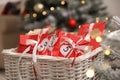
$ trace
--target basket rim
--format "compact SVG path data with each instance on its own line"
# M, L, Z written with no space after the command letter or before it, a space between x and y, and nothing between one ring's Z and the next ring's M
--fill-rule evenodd
M86 59L90 58L96 55L104 49L101 47L99 47L97 48L91 52L89 52L78 57L77 57L75 61L77 62L78 61L82 61ZM59 57L44 55L37 55L37 59L41 59L55 61L60 61L64 60L62 61L66 60L71 61L69 62L73 61L74 58L69 58ZM21 53L15 52L16 48L13 48L9 49L4 49L2 52L3 55L7 55L19 57L23 54ZM28 58L32 58L32 54L26 54L22 57Z

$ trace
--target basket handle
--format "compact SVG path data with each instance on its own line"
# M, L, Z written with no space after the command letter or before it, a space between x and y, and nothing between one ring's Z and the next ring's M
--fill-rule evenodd
M22 54L19 58L17 66L18 70L18 74L19 80L23 80L20 73L20 62L23 56L26 55L29 50L30 50L31 46L30 46L24 50ZM37 75L38 80L40 79L40 74L39 67L37 63L37 58L33 57L36 56L35 52L33 56L32 55L33 60L33 64L37 73L38 77ZM35 61L36 61L36 62L35 63Z
M31 47L30 46L24 50L22 55L19 57L17 66L18 70L18 74L19 80L23 80L22 79L20 72L20 65L19 67L20 63L20 62L22 58L26 53L27 55L27 53L30 49Z
M27 44L35 44L34 48L33 48L33 52L32 52L32 61L33 61L33 65L34 65L36 71L38 76L38 79L40 75L38 73L40 73L38 65L37 65L37 56L36 56L36 53L37 53L38 42L39 43L40 37L38 36L38 41L35 41L35 40L27 40L27 42L26 42ZM22 78L20 73L20 68L19 68L20 62L23 56L24 56L25 54L27 54L28 51L30 51L31 46L30 46L23 51L23 54L19 57L19 60L18 60L18 76L19 76L19 80L22 80ZM38 80L39 80L39 79Z

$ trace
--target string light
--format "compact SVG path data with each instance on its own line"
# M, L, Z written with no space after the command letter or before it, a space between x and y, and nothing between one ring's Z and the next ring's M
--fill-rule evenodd
M38 16L37 15L36 13L33 13L33 16L34 18Z
M100 17L96 17L96 23L98 23L100 19L98 18Z
M105 55L110 55L110 53L111 53L109 49L108 49L104 51Z
M109 33L112 31L108 30Z
M96 39L97 42L102 42L102 38L99 36L97 36Z
M65 5L65 1L63 0L61 1L61 5Z
M38 4L38 8L41 9L44 7L43 4Z
M48 13L45 11L43 11L42 14L45 15Z
M108 21L110 19L107 17L105 17L105 20Z
M37 12L41 11L44 7L45 6L41 3L37 3L34 7L34 10Z
M81 4L85 4L85 0L81 0Z
M109 70L107 69L111 67L108 61L105 61L102 65L104 70Z
M27 18L31 15L29 14L27 14L26 13L25 18Z
M109 45L106 47L110 48L112 46Z
M54 7L50 7L50 10L53 11L56 9Z
M81 28L81 25L79 25L79 28Z
M90 78L94 77L95 73L94 69L90 68L89 68L86 73L86 76Z

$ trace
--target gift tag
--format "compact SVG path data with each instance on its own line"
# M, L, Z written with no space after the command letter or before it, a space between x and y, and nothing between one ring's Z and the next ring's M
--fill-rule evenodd
M60 50L61 54L65 57L69 54L72 49L73 48L69 45L62 45L60 48Z
M57 41L58 39L56 35L57 34L53 34L51 38L50 39L48 46L48 48L51 52L52 50L52 48Z
M38 51L42 51L46 50L47 46L48 46L48 42L49 42L47 38L43 39L43 40L38 46Z

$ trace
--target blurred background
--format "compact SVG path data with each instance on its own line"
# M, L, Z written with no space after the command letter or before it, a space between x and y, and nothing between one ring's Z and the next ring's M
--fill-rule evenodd
M78 31L79 25L88 23L104 21L108 23L106 24L109 25L109 20L113 17L111 16L116 16L120 17L120 12L119 7L120 9L120 0L0 0L0 52L4 49L8 49L17 47L19 38L19 36L21 33L25 33L29 31L34 29L47 27L49 26L53 27L57 29L61 28L65 31L74 32ZM0 54L0 70L3 70L4 68L3 57L1 53ZM109 31L115 27L110 28L107 28ZM2 79L0 74L0 80L3 80L3 77Z
M115 1L111 0L103 0L104 4L107 6L107 10L110 14L115 15L116 15L120 16L120 11L119 10L120 4L119 6L120 0L113 0ZM8 2L16 2L21 0L0 0L0 12L2 7L3 8L4 5Z
M113 16L120 16L120 9L119 11L120 5L120 0L0 0L0 52L4 49L8 48L12 48L17 46L20 32L21 33L24 33L30 30L32 30L38 28L43 28L49 26L57 28L61 28L66 31L71 31L69 32L77 31L79 25L83 24L88 23L103 21L107 21ZM4 69L3 64L3 58L1 54L0 55L0 68Z
M103 1L108 8L107 7L107 11L110 13L108 14L120 16L120 10L119 12L120 4L119 6L120 0L116 0L112 1L108 0L103 0Z

